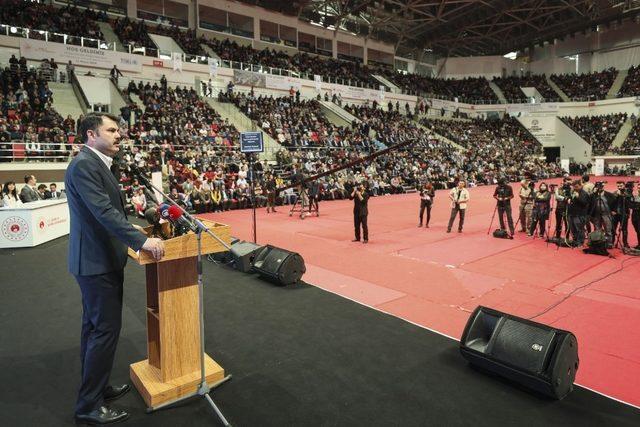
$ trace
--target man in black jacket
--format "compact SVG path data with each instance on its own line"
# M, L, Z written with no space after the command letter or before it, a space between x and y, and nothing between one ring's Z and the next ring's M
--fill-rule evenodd
M506 213L507 221L510 233L510 238L513 238L515 231L512 216L512 211L510 202L514 196L512 187L508 185L505 178L500 178L498 185L495 190L493 196L497 201L497 205L500 227L502 230L506 230L504 219Z
M615 200L611 206L612 214L612 232L614 240L620 226L623 245L626 249L629 247L628 238L628 226L631 215L631 209L633 205L633 196L632 191L626 191L625 184L623 181L617 181L617 189L615 193Z
M68 166L65 177L65 185L70 215L70 226L68 268L80 286L83 311L81 341L81 384L75 410L76 421L91 424L106 424L121 421L129 416L126 412L108 407L105 402L117 399L130 389L129 385L112 386L108 384L121 326L124 270L127 260L127 248L150 251L157 261L164 255L164 244L160 239L148 238L128 222L118 182L110 170L113 157L119 150L119 118L108 114L90 113L81 121L79 137L85 145Z
M368 243L368 226L367 222L368 216L368 201L370 196L367 188L361 183L354 188L349 197L354 200L354 207L353 211L354 215L354 221L355 237L354 242L360 241L361 235L361 227L362 231L363 243Z
M574 242L578 245L583 245L585 237L585 229L588 211L590 204L590 199L588 194L583 190L582 180L574 180L572 184L572 191L571 196L568 200L569 205L568 210L571 232Z

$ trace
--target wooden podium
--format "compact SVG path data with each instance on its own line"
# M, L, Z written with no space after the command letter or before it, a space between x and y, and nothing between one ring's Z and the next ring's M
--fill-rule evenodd
M141 265L146 265L146 297L147 341L148 359L130 365L130 378L150 409L170 402L197 391L201 378L201 369L200 362L201 350L199 316L199 294L197 276L197 234L190 233L185 235L165 240L165 255L160 262L156 262L149 253L142 251L138 253L129 248L129 256ZM206 380L209 385L221 381L224 377L224 369L205 353L205 368ZM202 233L202 255L227 250L223 245L206 233ZM225 243L230 244L230 226L203 220L204 224ZM168 230L170 224L164 223L164 230ZM150 234L152 226L144 228Z

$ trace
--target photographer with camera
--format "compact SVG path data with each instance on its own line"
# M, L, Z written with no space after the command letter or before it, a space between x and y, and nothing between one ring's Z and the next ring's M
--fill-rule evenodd
M591 196L591 205L589 215L594 226L594 232L599 230L603 232L607 241L608 248L612 248L613 246L611 207L616 199L613 194L604 190L605 181L598 181L594 186L593 194Z
M640 249L640 189L638 194L632 198L632 203L631 207L632 211L631 218L632 224L636 233L637 239L637 244L634 249ZM631 192L633 195L633 186Z
M562 185L558 187L552 188L556 202L555 219L556 223L555 230L555 236L558 240L561 236L563 227L564 225L565 235L568 236L570 230L568 220L568 214L567 210L568 206L568 200L571 196L571 178L567 176L564 177Z
M545 233L545 225L550 213L550 203L551 195L545 182L541 182L534 197L534 205L532 215L532 221L527 235L532 236L535 232L536 226L539 225L539 236L543 237Z
M568 205L569 222L572 236L575 244L581 247L584 243L585 235L585 226L590 203L590 199L589 196L583 188L582 180L578 179L572 182L572 188L571 197L567 199Z
M507 222L509 227L510 237L512 239L515 232L512 216L511 200L514 196L513 190L511 186L507 184L506 178L502 177L498 180L498 185L495 190L493 196L497 201L497 207L500 227L502 230L506 230L504 220L505 213L506 214Z
M534 187L535 183L531 182L527 179L523 179L521 182L521 187L519 191L520 202L519 213L519 220L521 223L521 232L528 232L531 222L533 207L534 191Z
M618 227L621 228L620 232L622 236L623 248L629 248L628 239L628 226L631 215L631 208L633 204L633 181L626 182L626 185L624 181L617 181L617 189L614 194L615 199L611 207L612 209L612 233L614 237L618 234Z
M432 184L430 182L426 182L420 192L420 204L419 219L419 223L418 227L422 227L424 214L426 208L427 213L427 217L426 221L425 228L429 228L429 225L431 217L431 210L432 206L435 196L435 191Z

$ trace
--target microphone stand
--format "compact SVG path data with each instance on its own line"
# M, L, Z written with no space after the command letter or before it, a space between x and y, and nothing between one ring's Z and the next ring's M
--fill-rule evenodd
M205 398L225 427L231 425L226 419L209 394L211 390L221 385L233 377L229 374L221 380L211 385L206 383L205 360L204 312L203 287L202 237L202 233L207 233L227 249L231 249L229 245L216 235L201 221L190 214L181 206L169 197L160 189L151 183L150 180L136 167L131 169L145 185L150 187L157 191L167 201L171 204L177 206L181 211L183 216L197 236L198 255L197 256L197 272L198 276L200 332L200 383L198 389L194 392L168 402L146 409L148 413L171 406L195 396L201 396Z

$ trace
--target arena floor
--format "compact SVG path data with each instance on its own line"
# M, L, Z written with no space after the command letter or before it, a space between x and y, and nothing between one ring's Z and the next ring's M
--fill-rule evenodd
M578 338L581 363L577 378L580 385L640 407L640 389L632 378L640 378L640 258L629 257L616 250L611 251L612 258L584 254L578 249L560 248L520 234L513 240L495 239L487 234L495 204L492 198L493 187L471 188L471 200L463 233L445 234L449 208L446 192L438 191L429 230L417 227L419 202L417 194L378 197L370 200L369 215L370 243L353 243L352 203L348 201L321 202L319 217L290 217L286 205L274 214L267 214L263 208L258 213L258 243L280 246L301 253L307 264L306 282L362 304L454 338L459 338L470 313L478 305L484 305L541 322L572 331ZM233 236L251 240L251 210L210 214L206 217L231 225ZM616 178L608 178L608 187L614 187ZM630 244L636 245L635 233L631 231Z

